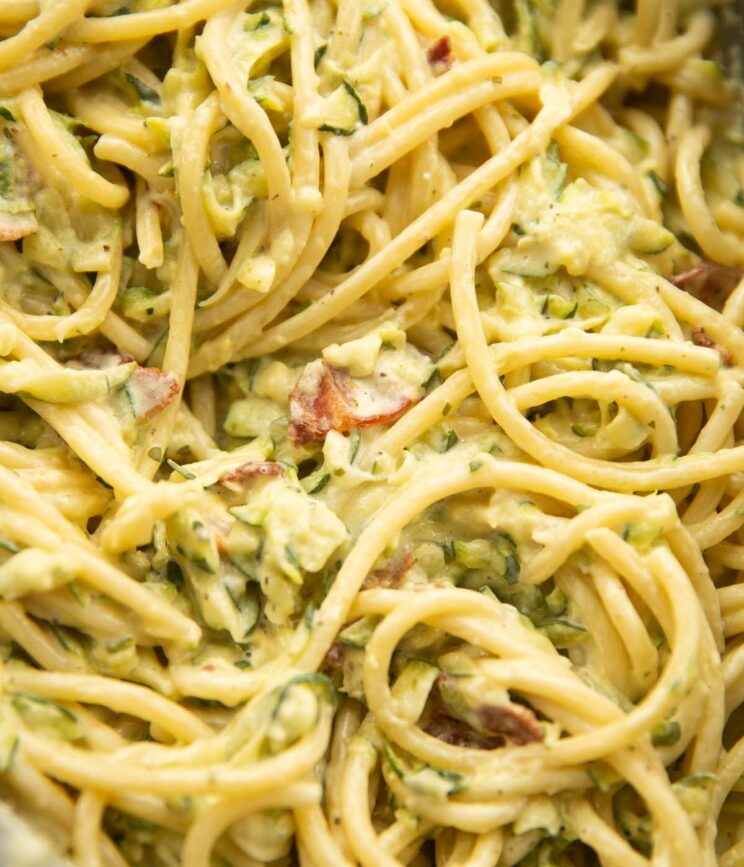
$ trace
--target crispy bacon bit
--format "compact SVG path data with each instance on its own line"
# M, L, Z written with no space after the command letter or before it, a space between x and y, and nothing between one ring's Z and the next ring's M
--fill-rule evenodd
M510 702L494 705L485 703L471 709L464 709L462 720L459 714L455 715L446 700L442 699L441 689L454 681L454 677L443 672L439 677L440 692L432 691L426 719L421 726L430 734L449 743L486 749L490 749L503 744L505 740L520 746L530 743L541 742L544 738L541 726L533 711L521 704Z
M317 360L307 365L292 391L289 400L290 419L288 429L290 437L298 444L305 444L315 439L322 439L331 430L343 432L359 427L365 427L396 420L421 396L381 388L378 382L363 383L332 367L322 360Z
M689 270L671 278L671 282L716 310L720 311L729 295L734 290L744 274L744 269L720 265L714 262L703 261Z
M451 39L446 35L441 37L428 48L427 53L427 58L430 64L437 74L447 71L452 66Z
M495 735L500 735L517 745L522 745L542 741L544 736L540 725L534 713L528 708L519 704L511 703L506 705L482 705L477 712L479 722L486 731Z
M338 642L334 642L326 653L325 662L330 668L337 669L343 668L345 661L345 654L343 648Z
M497 738L490 738L479 733L463 722L447 716L439 716L433 719L423 728L426 733L448 744L474 749L494 749L501 745L501 740Z
M503 742L502 738L492 737L479 733L466 723L447 714L437 709L430 716L423 729L426 733L448 744L467 748L484 750L498 748Z
M409 551L404 556L395 560L383 569L373 571L366 577L361 587L361 590L368 590L378 588L393 588L398 586L401 578L415 563L415 559Z
M352 404L352 398L344 377L323 361L316 361L307 366L290 394L289 403L290 414L289 435L297 444L305 444L314 439L321 439L331 430L343 431L350 428L349 415Z
M423 717L420 722L421 728L428 734L448 744L474 749L495 749L503 744L503 738L499 736L491 736L478 731L461 719L452 716L437 690L432 690Z
M180 390L179 383L173 375L164 373L158 368L149 368L137 367L127 383L126 387L132 403L136 418L152 418L168 406Z
M71 357L66 360L67 365L74 368L93 369L107 369L119 365L131 363L134 359L129 355L114 348L108 349L91 348L86 350L81 353Z
M714 348L716 344L707 334L702 326L696 326L692 326L691 333L692 340L695 345L707 348Z
M158 368L137 366L125 386L131 402L134 414L137 419L149 419L155 416L168 406L181 389L175 376L165 373ZM103 370L135 361L132 357L114 348L110 349L92 348L67 359L66 365L76 369L94 369Z
M216 483L221 486L230 487L240 486L246 482L258 476L279 476L284 475L284 469L282 465L274 462L258 461L249 461L233 469L226 472L220 476Z
M731 351L712 340L707 334L702 326L694 325L691 330L691 338L693 343L698 346L715 349L719 354L725 366L731 366L734 360Z
M0 242L16 241L38 231L38 223L34 214L29 212L20 214L0 214Z

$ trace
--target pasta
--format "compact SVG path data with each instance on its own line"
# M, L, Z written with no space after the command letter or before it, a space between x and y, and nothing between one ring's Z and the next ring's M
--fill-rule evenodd
M0 863L214 867L401 867L732 867L744 863L744 175L742 85L718 63L717 15L705 2L571 0L3 0L0 17Z

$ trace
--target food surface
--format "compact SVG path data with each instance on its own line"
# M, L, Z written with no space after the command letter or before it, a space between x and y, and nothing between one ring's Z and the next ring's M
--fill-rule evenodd
M741 89L716 48L724 12L696 0L239 0L1 0L0 31L0 864L99 867L354 867L738 867L744 859L744 114Z

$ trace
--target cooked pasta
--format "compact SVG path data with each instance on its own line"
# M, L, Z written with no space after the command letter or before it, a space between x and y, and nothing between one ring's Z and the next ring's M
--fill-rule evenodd
M744 862L744 116L740 85L717 61L717 12L698 0L179 0L2 0L0 24L0 863L214 867L400 867L736 867Z

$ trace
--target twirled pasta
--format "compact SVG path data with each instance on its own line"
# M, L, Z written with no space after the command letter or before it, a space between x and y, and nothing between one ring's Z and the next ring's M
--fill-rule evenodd
M78 865L339 865L733 867L742 861L744 557L744 282L744 122L740 88L716 62L715 15L704 3L456 0L6 0L0 6L0 795L0 862L11 865L23 848L45 846ZM12 815L30 821L44 843L23 836Z

